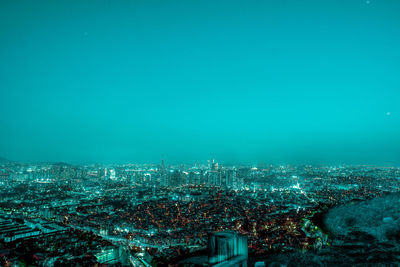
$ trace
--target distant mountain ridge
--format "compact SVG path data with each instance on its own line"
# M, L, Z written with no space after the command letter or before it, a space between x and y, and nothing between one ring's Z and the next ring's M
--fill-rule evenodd
M11 161L3 157L0 157L0 162L11 162Z
M53 164L53 165L62 166L73 166L71 164L64 162L56 162L54 163Z
M23 161L19 161L7 159L8 158L2 157L0 155L0 163L15 163L19 162L23 163L25 162ZM53 165L62 166L72 166L72 164L65 162L61 162L62 161L58 162L46 162L44 163L48 163ZM26 162L25 163L30 163L28 162L30 161ZM41 162L36 162L39 163Z

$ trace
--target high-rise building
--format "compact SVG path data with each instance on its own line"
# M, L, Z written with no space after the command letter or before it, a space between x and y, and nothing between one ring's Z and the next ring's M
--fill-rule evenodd
M247 267L248 253L247 237L238 233L231 231L223 231L209 234L208 241L208 264L212 266L228 266Z
M161 175L163 175L165 174L165 170L164 161L162 158L161 165L161 171L160 169Z
M226 188L234 188L234 187L236 183L236 173L234 169L230 169L225 171L225 184Z
M170 186L177 186L181 185L181 174L179 170L172 171L171 169L169 183Z

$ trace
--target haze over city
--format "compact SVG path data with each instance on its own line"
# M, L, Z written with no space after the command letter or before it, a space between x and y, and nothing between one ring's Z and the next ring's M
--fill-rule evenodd
M223 163L271 163L378 164L399 166L400 160L400 109L398 104L400 96L400 66L399 1L332 1L160 1L75 1L0 1L0 156L10 159L26 161L105 162L159 162L162 158L169 162L193 162L216 158Z

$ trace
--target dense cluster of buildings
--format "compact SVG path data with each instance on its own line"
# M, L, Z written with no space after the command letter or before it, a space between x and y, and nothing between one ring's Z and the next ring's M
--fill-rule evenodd
M5 162L0 164L0 264L11 265L23 262L32 265L54 266L77 263L92 265L98 264L143 266L183 262L194 255L207 255L210 233L233 233L245 237L249 255L255 258L273 252L314 249L326 246L330 241L315 221L314 215L328 207L357 199L361 200L392 192L399 192L400 169L371 166L310 166L306 165L290 166L261 165L257 166L222 166L212 160L204 164L167 166L163 161L159 164L84 165L80 166L61 163L35 163ZM206 259L202 264L209 264Z

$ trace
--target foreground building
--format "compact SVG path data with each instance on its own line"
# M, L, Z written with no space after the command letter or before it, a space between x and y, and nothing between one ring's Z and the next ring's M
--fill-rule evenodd
M238 233L231 231L223 231L209 234L208 245L208 261L209 265L214 266L230 266L247 267L248 254L247 237Z

